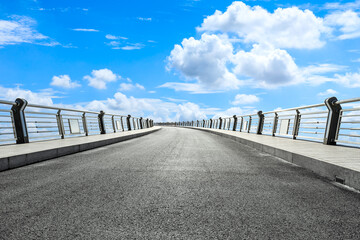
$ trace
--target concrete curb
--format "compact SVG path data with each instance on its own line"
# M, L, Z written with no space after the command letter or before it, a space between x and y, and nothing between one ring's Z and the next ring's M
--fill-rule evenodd
M128 140L146 135L157 131L162 128L155 127L155 128L147 131L141 132L136 132L136 129L133 134L122 136L118 136L111 138L89 142L71 145L67 146L57 147L51 149L47 149L42 151L35 151L30 153L15 155L7 157L0 158L0 172L35 163L63 156L80 152L104 146ZM61 140L54 140L57 141L63 141ZM92 138L90 136L86 138ZM47 142L42 142L45 144ZM32 144L31 142L27 144Z
M360 172L355 170L351 169L331 163L320 160L315 158L291 152L271 146L260 143L246 139L236 136L230 135L224 132L211 131L210 129L206 129L193 127L186 127L192 129L199 130L211 133L234 140L235 141L251 147L263 152L267 153L280 158L284 160L295 164L311 171L331 181L336 181L343 180L345 185L352 187L360 191Z

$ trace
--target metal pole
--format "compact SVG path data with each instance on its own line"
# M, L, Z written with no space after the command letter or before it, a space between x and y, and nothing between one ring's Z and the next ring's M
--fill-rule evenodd
M56 115L57 122L59 134L61 137L61 139L64 139L65 131L64 129L63 122L61 114L61 109L59 110L58 111Z
M222 119L223 118L219 117L219 129L223 128L222 127Z
M27 105L28 104L26 100L21 98L17 98L15 101L16 105L13 105L11 109L13 116L15 128L16 138L16 143L19 144L25 143L29 143L29 139L26 122L24 111Z
M131 115L128 115L126 121L127 119L127 123L128 131L131 131L131 125L130 121Z
M272 136L275 136L277 130L278 120L278 115L276 112L274 118L273 123Z
M122 130L123 132L124 130L123 117L120 117Z
M240 127L239 131L242 132L243 124L243 117L241 117L240 126Z
M257 112L259 119L258 121L257 134L262 134L264 122L264 113L263 115L262 111L258 111L258 114Z
M100 133L102 134L106 134L106 130L104 121L104 117L105 113L104 111L100 111L100 114L98 114L98 118Z
M116 129L115 118L114 120L115 116L113 114L112 119L112 124L114 133L116 133Z
M248 130L247 132L250 133L251 128L252 118L253 117L249 116Z
M142 116L141 118L140 116L140 128L143 129L143 121L142 123L143 119Z
M85 136L88 136L88 130L86 120L86 114L85 111L82 115L83 128L84 130Z
M336 145L336 137L338 129L340 126L340 113L342 108L340 104L334 104L338 101L336 97L330 97L325 100L325 104L329 111L327 120L325 133L324 137L324 141L323 143L327 145Z
M237 126L237 122L238 120L236 115L233 115L234 121L233 127L233 131L236 131Z
M294 120L293 132L292 136L293 134L293 139L296 139L296 137L298 134L299 129L300 125L300 112L297 108L296 113Z

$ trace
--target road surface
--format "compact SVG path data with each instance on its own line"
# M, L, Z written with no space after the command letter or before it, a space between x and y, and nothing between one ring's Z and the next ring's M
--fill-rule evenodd
M360 239L360 194L339 187L306 170L223 137L192 129L165 127L159 131L143 137L76 154L55 159L0 173L0 239Z

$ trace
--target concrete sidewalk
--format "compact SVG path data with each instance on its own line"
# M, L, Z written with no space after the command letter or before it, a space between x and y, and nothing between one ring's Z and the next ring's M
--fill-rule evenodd
M277 137L240 132L226 130L212 129L193 127L188 127L191 128L201 130L226 137L259 150L270 154L310 170L333 181L337 181L341 182L356 189L360 190L360 149L351 147L339 146L325 145L321 143Z
M0 146L0 171L11 169L54 158L87 150L111 144L146 135L161 129L161 127L152 127L152 128L108 134L95 135L84 137L78 137L45 141L28 143L26 144L16 144Z

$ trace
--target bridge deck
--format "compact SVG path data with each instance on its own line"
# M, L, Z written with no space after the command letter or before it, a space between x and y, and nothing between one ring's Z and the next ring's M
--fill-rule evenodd
M212 134L185 128L164 128L159 131L146 136L79 153L73 154L0 173L0 239L7 239L357 239L360 233L359 222L360 197L359 193L345 190L304 169L234 141Z
M302 140L295 140L287 138L275 137L264 135L251 134L242 132L237 132L225 130L214 129L194 128L196 129L208 131L217 134L223 135L265 152L266 152L303 167L307 168L319 174L332 180L335 180L335 176L344 180L347 185L360 189L360 149L358 148L341 146L325 145L321 143Z

